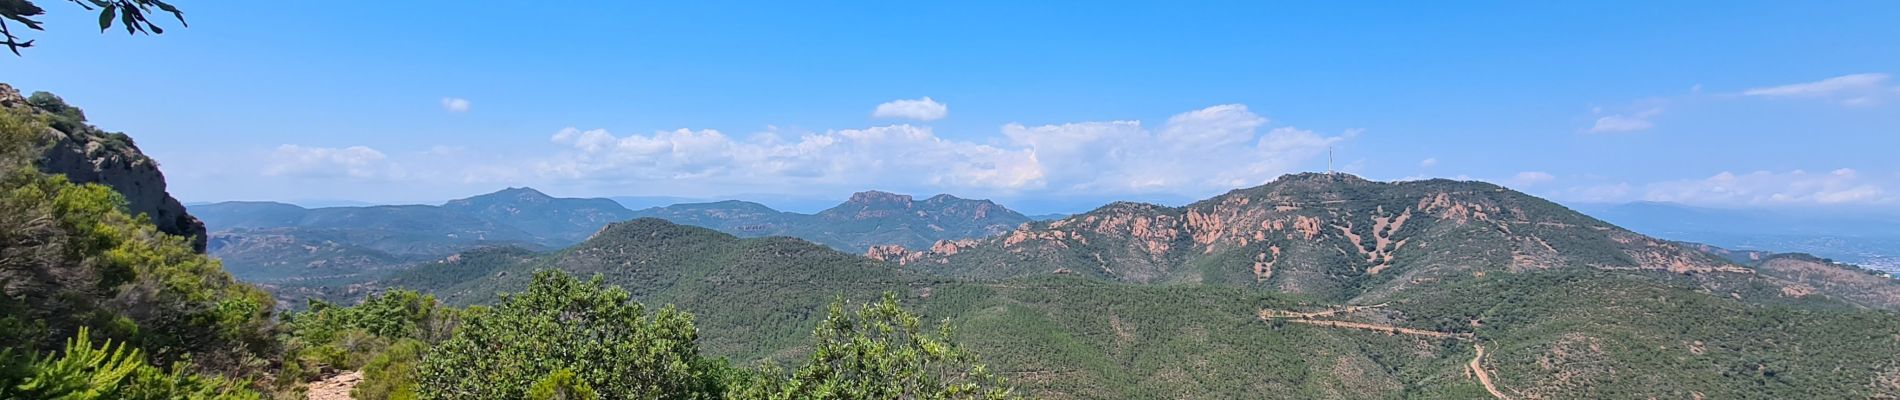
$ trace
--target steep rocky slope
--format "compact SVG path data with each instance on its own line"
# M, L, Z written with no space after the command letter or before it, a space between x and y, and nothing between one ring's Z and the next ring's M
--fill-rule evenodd
M0 82L0 107L23 111L51 119L47 133L51 141L37 164L44 173L64 175L75 183L99 183L112 188L126 198L130 213L147 215L160 231L189 238L196 251L204 252L206 232L203 224L187 212L184 206L167 192L165 180L156 161L142 153L129 137L123 133L107 132L87 123L83 111L67 104L56 96L42 92L26 97L9 85Z
M1299 174L1176 208L1136 203L1117 203L1065 219L1032 223L1000 236L982 240L938 242L924 249L876 249L869 256L951 276L996 278L1059 273L1138 283L1198 283L1250 286L1335 299L1377 300L1396 292L1482 274L1568 268L1644 272L1657 279L1687 282L1708 291L1769 301L1788 296L1780 290L1793 284L1785 280L1760 276L1752 269L1691 248L1637 234L1575 212L1553 203L1488 183L1451 181L1375 182L1344 174Z

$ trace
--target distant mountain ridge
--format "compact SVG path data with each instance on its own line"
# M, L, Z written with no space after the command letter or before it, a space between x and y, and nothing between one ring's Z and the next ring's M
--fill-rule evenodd
M742 237L787 236L800 238L852 253L862 253L878 245L927 246L938 241L980 238L1004 233L1032 219L988 200L965 199L942 193L920 201L907 195L878 191L867 191L854 194L842 204L811 214L779 211L762 204L733 200L705 203L679 204L636 211L634 216L659 218L682 224L706 227Z
M287 284L310 290L347 290L397 267L478 247L511 245L534 249L560 248L579 242L609 223L630 219L633 212L608 199L555 198L530 188L511 188L500 191L447 202L440 206L412 205L307 208L276 202L221 202L190 207L212 228L209 253L221 259L232 275L278 289ZM288 300L297 300L282 290L276 291Z
M492 303L496 291L518 290L533 270L552 268L602 277L640 299L703 312L702 337L707 351L741 360L784 360L802 354L792 341L816 315L805 310L833 298L861 299L883 292L895 293L930 317L954 321L959 338L1029 394L1058 398L1489 398L1486 384L1514 398L1868 398L1897 392L1891 353L1900 347L1895 282L1883 276L1800 255L1757 255L1759 263L1734 263L1718 250L1646 237L1531 196L1487 183L1450 181L1374 182L1343 174L1299 174L1180 207L1120 202L1061 220L1035 222L992 238L938 241L930 249L870 251L881 263L790 238L744 238L652 218L616 223L580 245L544 254L503 247L465 251L403 272L376 284L420 288L456 304ZM714 221L755 226L777 214L757 204L734 202L673 209ZM837 208L832 217L890 217L922 201L873 192Z

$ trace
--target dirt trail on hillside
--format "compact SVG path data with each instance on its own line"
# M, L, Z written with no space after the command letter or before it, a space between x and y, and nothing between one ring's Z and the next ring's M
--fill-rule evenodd
M1385 307L1388 304L1382 303L1381 304L1361 306L1348 306L1343 308L1326 310L1313 312L1295 312L1266 309L1261 310L1259 314L1261 318L1265 319L1280 318L1307 318L1324 317L1355 312L1365 310Z
M1357 322L1309 319L1313 317L1337 315L1386 306L1384 304L1365 306L1351 306L1340 309L1303 313L1264 309L1258 312L1258 318L1264 321L1279 320L1325 327L1355 329L1386 333L1445 339L1450 339L1477 342L1475 336L1469 333L1454 333ZM1489 373L1483 368L1482 363L1485 352L1483 345L1474 343L1476 355L1469 363L1468 368L1490 394L1498 399L1510 400L1493 382Z
M1393 334L1401 334L1425 337L1464 340L1474 340L1469 334L1443 332L1375 324L1342 321L1299 319L1285 319L1290 322L1320 326L1338 328L1356 329Z
M1257 315L1260 320L1284 320L1292 322L1326 327L1355 329L1394 334L1401 334L1425 337L1464 340L1476 340L1470 333L1452 333L1387 325L1333 320L1311 319L1315 317L1332 316L1387 306L1383 304L1363 306L1349 306L1343 308L1312 312L1294 312L1269 309L1262 309Z
M1496 398L1503 400L1510 400L1492 381L1488 373L1482 366L1482 360L1485 354L1483 345L1475 345L1476 356L1469 362L1469 367L1474 374L1487 391Z
M314 382L309 385L307 395L307 400L352 400L350 393L361 381L364 376L359 370L333 376L320 382Z

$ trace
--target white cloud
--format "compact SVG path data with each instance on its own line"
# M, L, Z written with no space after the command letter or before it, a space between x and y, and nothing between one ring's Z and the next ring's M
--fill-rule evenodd
M718 131L682 129L643 135L616 136L604 130L565 129L554 135L553 142L570 147L569 153L538 164L535 170L546 176L563 180L646 181L685 179L732 186L780 185L793 188L806 184L872 187L882 185L927 183L931 186L1012 190L1037 187L1043 182L1040 168L1029 152L937 138L928 126L895 125L802 135L795 141L780 140L776 134L764 134L738 141Z
M1752 96L1787 97L1822 97L1835 95L1847 92L1858 92L1878 90L1891 78L1885 73L1863 73L1834 77L1818 81L1770 87L1749 89L1743 92L1743 95Z
M1013 145L1029 149L1046 169L1054 189L1125 193L1135 193L1183 190L1194 192L1257 185L1296 169L1299 164L1323 155L1327 148L1355 134L1328 137L1289 126L1258 132L1268 119L1251 112L1243 105L1229 104L1173 115L1157 134L1136 121L1093 122L1037 126L1007 125L1002 129Z
M1884 97L1890 96L1900 89L1887 87L1892 77L1883 73L1863 73L1830 78L1819 81L1745 90L1742 94L1746 96L1766 97L1823 99L1851 107L1864 107L1878 105Z
M1422 168L1431 168L1436 166L1439 164L1439 160L1435 158L1427 158L1420 161L1419 166Z
M935 101L929 97L918 99L905 99L895 100L878 105L872 114L874 118L910 119L924 121L931 121L947 117L947 105Z
M1654 107L1632 114L1622 114L1605 116L1598 118L1588 132L1595 133L1609 133L1643 131L1654 127L1652 119L1660 115L1664 110L1659 107Z
M471 105L470 101L462 98L452 97L445 97L441 99L441 106L446 111L459 113L469 111Z
M1783 172L1758 171L1742 175L1725 171L1704 179L1671 181L1650 184L1643 196L1643 200L1678 202L1696 204L1735 205L1816 204L1840 204L1881 203L1895 201L1883 183L1866 177L1854 170L1844 168L1821 174L1810 173L1802 170Z
M385 154L372 148L361 146L341 148L309 147L285 144L276 148L262 173L266 176L282 176L320 178L346 177L360 179L393 178L400 176L400 169L390 162Z
M823 187L859 189L867 187L956 190L963 193L988 194L1046 191L1088 190L1103 194L1154 193L1206 193L1263 183L1325 153L1326 148L1355 135L1325 136L1292 127L1266 128L1267 119L1240 105L1220 105L1174 115L1158 129L1149 129L1138 121L1105 121L1033 126L1010 124L1001 127L1001 137L968 141L940 137L930 128L904 124L808 133L790 139L774 129L738 139L716 130L679 130L619 136L604 130L563 129L550 138L565 149L562 154L535 164L532 170L549 179L623 184L659 181L752 190L796 190Z
M1528 171L1524 172L1519 172L1508 181L1513 184L1525 186L1538 184L1552 181L1557 178L1553 175L1545 172L1535 171Z

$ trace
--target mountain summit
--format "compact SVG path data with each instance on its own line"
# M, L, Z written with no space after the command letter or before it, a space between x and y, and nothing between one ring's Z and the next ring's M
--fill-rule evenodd
M913 201L912 196L873 190L855 193L841 206L857 205L866 206L876 206L883 205L887 206L908 207Z
M509 188L495 192L446 202L442 207L448 210L506 223L536 236L559 242L572 243L582 240L607 224L633 218L633 212L611 200L602 198L557 198L531 188Z
M965 199L945 194L936 195L920 201L911 196L880 191L857 192L844 202L814 214L805 214L777 211L761 204L738 201L680 204L637 211L637 216L660 218L682 224L711 228L742 237L793 236L854 253L861 253L885 245L921 247L943 240L968 240L1001 234L1030 221L1028 217L990 201Z
M881 248L866 255L943 274L976 278L1003 278L1054 273L1077 274L1134 283L1202 283L1262 287L1341 300L1376 301L1397 292L1432 286L1436 282L1489 273L1575 268L1615 271L1652 271L1667 279L1689 281L1718 292L1744 296L1794 298L1799 291L1780 291L1794 284L1695 249L1641 235L1576 212L1555 203L1489 183L1438 179L1406 182L1374 182L1347 174L1289 174L1265 185L1242 189L1180 207L1120 202L1058 220L1030 223L997 237L971 241L940 241L927 248Z

